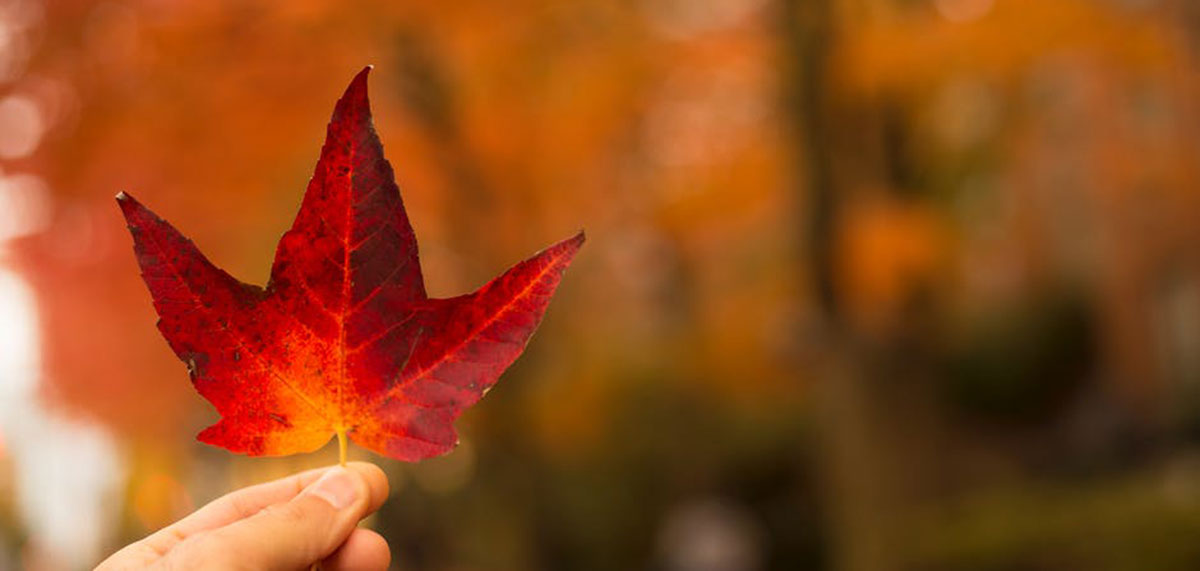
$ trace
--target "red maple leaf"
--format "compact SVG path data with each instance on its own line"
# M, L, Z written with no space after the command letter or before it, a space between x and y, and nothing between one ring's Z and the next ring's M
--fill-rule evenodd
M582 232L524 260L473 293L443 300L426 296L415 239L390 167L372 124L366 85L369 66L357 75L335 107L321 155L292 228L281 237L266 288L242 283L211 263L188 238L124 192L116 196L134 239L136 256L159 317L158 328L187 368L196 390L214 404L222 419L199 434L198 440L249 455L283 455L316 450L337 434L344 454L346 438L383 455L411 462L448 452L458 442L452 421L484 394L521 352L541 319L565 269L585 239Z

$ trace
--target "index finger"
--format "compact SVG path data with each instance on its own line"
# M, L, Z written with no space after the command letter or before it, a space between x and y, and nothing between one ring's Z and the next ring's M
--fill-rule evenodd
M289 501L324 474L330 467L325 467L306 471L273 481L255 485L232 492L213 501L186 517L149 536L141 542L160 554L164 554L176 544L198 533L222 527L255 514L268 506ZM348 462L345 467L362 477L370 491L369 512L377 511L387 497L389 488L387 478L383 471L373 464L362 462Z

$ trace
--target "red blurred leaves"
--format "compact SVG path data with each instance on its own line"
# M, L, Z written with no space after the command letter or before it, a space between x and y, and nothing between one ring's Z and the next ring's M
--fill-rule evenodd
M135 240L136 255L160 318L158 327L178 357L187 364L195 388L216 406L223 419L199 434L202 441L251 455L282 455L316 450L338 432L385 456L414 461L448 452L457 441L452 422L494 384L502 372L518 357L541 318L568 264L584 240L581 232L516 265L472 294L436 300L426 296L414 235L371 120L366 85L368 67L356 77L335 108L321 156L293 226L281 239L266 288L242 283L210 263L191 241L128 195L117 197Z

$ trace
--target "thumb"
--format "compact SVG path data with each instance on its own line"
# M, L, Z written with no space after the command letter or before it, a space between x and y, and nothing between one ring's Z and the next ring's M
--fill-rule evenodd
M239 568L258 569L295 569L305 567L333 553L346 539L369 510L369 488L362 475L340 466L332 468L290 501L270 506L254 515L209 533L210 547L227 558Z

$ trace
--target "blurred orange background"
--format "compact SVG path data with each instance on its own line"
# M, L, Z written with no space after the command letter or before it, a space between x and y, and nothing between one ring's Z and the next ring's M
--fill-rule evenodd
M214 262L245 282L265 282L276 240L291 222L319 151L333 103L360 67L371 63L375 121L418 234L430 293L441 298L467 291L537 249L582 227L590 236L525 355L459 424L464 445L446 457L411 466L352 448L351 457L379 463L390 475L393 497L369 523L390 541L397 569L925 570L1200 569L1200 114L1200 6L1189 0L543 0L433 2L0 0L0 569L87 569L109 553L236 487L335 461L336 445L305 457L243 458L195 442L193 435L216 419L160 336L113 195L127 189L192 237Z

